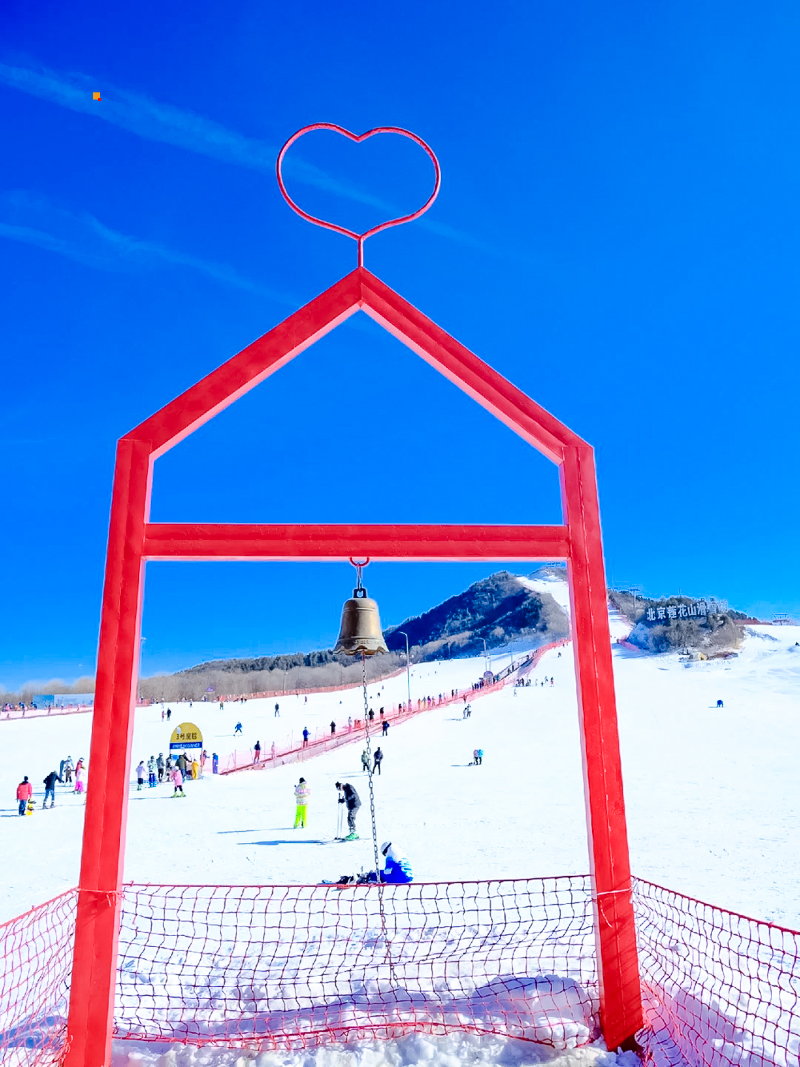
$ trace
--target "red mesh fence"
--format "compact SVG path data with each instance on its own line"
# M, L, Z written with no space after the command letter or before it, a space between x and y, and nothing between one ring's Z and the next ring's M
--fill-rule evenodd
M270 886L266 887L126 886L123 898L115 1036L148 1041L176 1041L264 1050L309 1047L340 1037L396 1037L409 1031L498 1033L568 1050L598 1036L597 982L590 881L587 875L556 878L395 886ZM639 1036L646 1063L656 1067L797 1067L800 1062L800 933L731 913L640 880L633 881L646 1026ZM55 1067L63 1056L77 894L74 889L0 927L0 1062L6 1067Z
M395 1037L410 1031L501 1033L564 1049L582 1045L597 1035L597 987L591 893L587 876L506 881L413 884L401 886L295 886L237 887L128 885L124 891L115 1028L117 1038L283 1050L314 1045L350 1034L361 1037Z
M66 1034L66 1017L78 890L70 891L0 926L0 1062L5 1067L44 1067L59 1063Z
M800 1060L800 932L753 920L636 879L633 886L647 1030L640 1038L646 1053L644 1061L658 1067L799 1067Z

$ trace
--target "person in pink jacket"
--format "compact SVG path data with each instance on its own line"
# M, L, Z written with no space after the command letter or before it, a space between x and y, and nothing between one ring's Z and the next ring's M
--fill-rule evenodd
M177 796L185 796L183 788L183 775L179 767L176 765L171 774L171 778L174 788L173 798Z
M28 779L28 776L25 776L22 782L17 786L16 797L19 803L18 815L23 816L26 814L27 803L32 797L33 793L32 786Z

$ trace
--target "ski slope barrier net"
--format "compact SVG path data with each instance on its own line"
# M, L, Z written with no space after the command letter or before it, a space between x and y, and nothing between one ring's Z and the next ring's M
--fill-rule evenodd
M647 1030L640 1038L646 1062L658 1067L796 1067L800 1061L800 933L750 919L636 879L634 893L640 968Z
M66 1035L66 1024L78 891L70 891L0 926L0 1062L5 1067L48 1067L59 1062Z
M395 1037L411 1031L501 1033L564 1049L584 1044L597 1034L597 984L591 895L587 876L528 880L388 886L197 887L126 886L123 899L115 1028L116 1038L284 1050L309 1047L346 1036L378 1038Z

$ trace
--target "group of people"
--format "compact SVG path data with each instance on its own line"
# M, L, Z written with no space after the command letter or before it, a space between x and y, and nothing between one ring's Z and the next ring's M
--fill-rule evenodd
M55 788L56 782L66 785L73 786L73 793L84 794L86 777L85 760L81 757L75 765L70 756L60 762L59 771L53 770L47 774L43 781L45 789L42 809L49 807L46 801L50 800L49 808L55 807ZM33 799L33 787L27 774L18 785L16 791L16 797L18 804L18 816L31 815L35 807Z
M174 759L170 753L165 757L161 752L157 758L152 756L146 762L142 759L136 768L137 791L143 790L145 777L147 775L149 789L164 781L171 781L173 785L173 798L184 796L183 783L188 779L196 780L201 776L208 758L207 752L204 748L199 757L191 757L185 752ZM213 758L215 763L214 772L216 773L217 756L215 752Z
M381 766L384 756L382 749L377 747L373 756L372 774L381 774ZM368 751L366 748L362 751L361 758L362 766L366 773L370 774L370 760Z

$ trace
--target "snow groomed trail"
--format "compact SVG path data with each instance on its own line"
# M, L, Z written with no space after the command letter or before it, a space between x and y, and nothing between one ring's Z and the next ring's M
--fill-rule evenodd
M637 882L639 922L647 921L650 943L641 942L671 990L665 1002L687 1028L716 1002L703 1063L796 1064L799 1041L790 1007L771 991L794 988L800 908L795 889L800 871L795 759L799 741L800 627L751 627L737 659L684 664L675 656L652 656L613 646L632 863ZM554 684L504 688L473 703L473 717L464 720L457 705L432 708L379 741L387 756L375 781L378 834L407 850L415 872L414 893L435 882L470 885L486 878L507 885L544 873L579 878L588 867L572 656L569 649L548 651L531 676ZM185 802L173 803L170 786L130 793L126 866L134 931L141 928L140 903L163 892L211 894L224 885L233 893L293 894L321 879L373 866L359 744L349 746L270 773L217 776L188 784ZM58 788L55 810L16 817L12 791L24 772L30 775L41 799L40 779L66 755L87 755L89 715L0 724L5 753L0 778L6 801L0 833L8 864L0 907L7 918L76 884L83 810L80 799ZM626 1062L598 1050L540 1051L501 1034L384 1036L312 1051L252 1053L260 1067L369 1067L423 1062L450 1067L462 1062L493 1064ZM157 706L136 711L134 759L165 751L171 727L188 719L201 725L209 752L232 743L233 724L241 717L248 741L268 749L272 739L355 717L362 703L357 691L282 700L278 719L273 700L226 705L173 706L172 724L162 723ZM242 1050L144 1044L119 1046L113 1065L243 1064ZM412 696L468 686L483 670L483 657L414 667ZM139 974L180 1013L186 973L154 957L144 962L134 935L127 973ZM332 841L337 823L335 780L350 780L362 793L361 840L344 845ZM301 772L312 787L309 829L293 831L293 785ZM210 982L218 951L187 934L173 950L208 965ZM405 699L404 675L371 692L374 707ZM470 765L474 747L485 749L483 766ZM612 619L613 637L624 637L624 620ZM743 1023L758 1022L761 1047ZM735 912L771 920L777 927L741 918ZM130 1007L135 1035L141 1000Z

